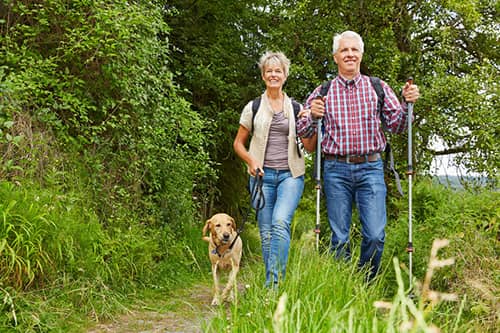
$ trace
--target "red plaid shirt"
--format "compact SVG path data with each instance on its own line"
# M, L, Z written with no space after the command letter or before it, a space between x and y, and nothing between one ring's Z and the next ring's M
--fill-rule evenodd
M386 139L383 132L380 116L377 111L377 95L368 76L358 74L349 84L345 79L339 76L332 80L326 98L326 112L322 121L323 131L322 152L327 154L342 155L359 155L385 151ZM401 133L406 129L408 120L406 103L401 104L393 91L385 82L381 81L385 96L382 112L386 129L392 133ZM310 116L300 118L297 124L297 135L307 137L316 132L315 123ZM322 86L318 86L308 98L305 105L305 109L310 109L311 101L319 95Z

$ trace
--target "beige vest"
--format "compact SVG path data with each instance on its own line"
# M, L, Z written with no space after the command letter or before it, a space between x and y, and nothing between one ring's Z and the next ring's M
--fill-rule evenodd
M255 129L253 131L253 135L250 141L249 151L250 155L255 158L263 165L269 132L273 116L273 112L266 94L261 95L261 101L260 106L255 116L254 122L252 123L252 100L245 106L240 117L240 124L252 132L252 125L255 125ZM299 157L296 144L296 132L295 117L291 100L285 93L284 98L284 114L289 120L288 153L288 162L291 173L294 178L304 175L305 171L304 153L302 152L302 157Z

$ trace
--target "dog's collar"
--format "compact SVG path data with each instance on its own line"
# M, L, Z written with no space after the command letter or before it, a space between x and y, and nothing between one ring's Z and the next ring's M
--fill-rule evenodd
M216 255L220 258L224 256L226 253L231 251L235 243L239 236L239 232L238 231L232 242L228 244L223 244L217 245L213 237L212 236L211 241L213 243L214 249L210 252L215 255ZM223 251L219 251L222 247Z
M227 248L225 243L224 245L219 245L215 247L212 251L212 254L217 255L221 258L222 257L228 252L232 251L231 250L230 246L227 246ZM226 247L221 254L221 252L219 250L219 248L223 248L225 247Z

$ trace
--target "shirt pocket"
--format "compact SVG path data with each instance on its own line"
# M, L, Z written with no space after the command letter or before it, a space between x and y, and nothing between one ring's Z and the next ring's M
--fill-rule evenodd
M375 93L371 94L369 94L364 98L363 99L362 108L361 113L362 111L362 119L367 120L375 120L380 118L380 116L377 111L378 98L377 97Z

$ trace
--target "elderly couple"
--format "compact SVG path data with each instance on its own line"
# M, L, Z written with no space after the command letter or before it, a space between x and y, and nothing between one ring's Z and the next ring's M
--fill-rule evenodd
M317 120L321 118L324 128L321 150L324 157L323 173L322 177L331 236L330 250L338 258L350 259L349 235L352 215L352 203L356 204L360 217L362 238L359 267L367 269L367 280L373 279L378 272L384 246L386 218L386 186L384 180L384 169L381 154L384 150L386 141L380 122L381 115L390 133L403 132L408 122L407 103L414 103L420 97L417 85L406 83L402 90L403 103L385 82L381 81L385 96L380 116L377 109L377 95L368 77L359 73L365 44L358 33L346 31L333 37L333 58L338 67L338 76L333 79L325 97L320 96L320 85L311 94L295 120L291 99L281 90L287 78L290 62L282 52L267 52L260 58L259 67L266 87L257 112L254 117L251 101L244 107L240 119L240 125L233 144L236 154L247 164L250 175L250 189L256 180L256 170L260 170L265 204L258 212L257 218L261 240L267 287L275 288L285 275L290 243L290 225L304 188L305 165L303 156L296 148L295 137L300 137L305 141L316 135ZM252 132L248 151L245 146Z

